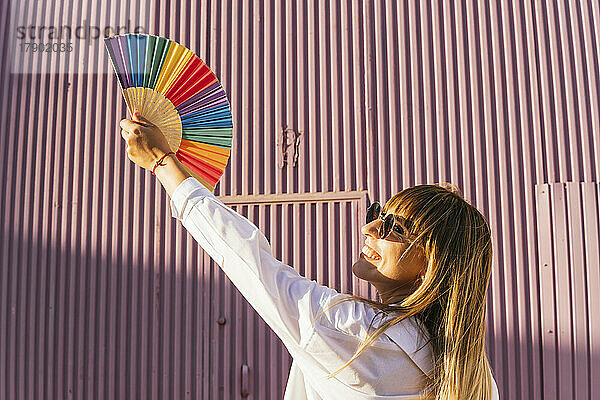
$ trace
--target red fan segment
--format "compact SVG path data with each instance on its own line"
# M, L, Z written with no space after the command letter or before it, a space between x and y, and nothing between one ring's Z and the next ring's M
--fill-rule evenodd
M182 93L175 98L174 99L170 99L174 105L176 107L183 103L192 97L196 95L206 88L219 81L217 78L210 70L209 74L204 77L187 88L184 93Z
M173 83L166 92L165 96L169 98L169 99L178 93L185 90L185 86L184 88L183 85L189 85L192 79L199 79L201 75L199 77L198 73L203 65L205 65L203 61L198 58L199 57L192 56L187 62L179 75Z
M217 81L216 77L205 63L197 57L192 57L173 84L166 93L165 95L174 105L176 107L194 95Z
M216 185L216 184L222 175L223 171L188 153L178 151L177 156L180 160L183 163L189 168L190 168L196 173L207 180L211 185Z

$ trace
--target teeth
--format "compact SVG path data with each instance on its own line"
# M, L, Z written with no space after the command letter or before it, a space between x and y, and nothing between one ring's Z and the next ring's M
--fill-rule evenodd
M372 259L378 260L382 258L375 252L365 245L362 249L362 253L366 255L368 257Z

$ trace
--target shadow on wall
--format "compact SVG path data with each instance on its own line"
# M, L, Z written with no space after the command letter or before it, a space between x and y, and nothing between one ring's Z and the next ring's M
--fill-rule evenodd
M542 387L542 398L552 400L575 399L600 399L600 382L598 378L600 371L600 353L591 351L585 349L589 344L584 343L581 350L572 351L568 342L566 346L561 344L555 347L546 345L542 347L541 377Z
M241 296L215 263L204 253L189 234L182 240L184 251L167 256L167 260L156 263L133 260L131 254L109 259L87 252L68 252L23 240L5 233L1 242L9 245L1 247L0 294L0 398L20 399L25 398L149 398L151 393L157 393L158 398L187 398L220 399L226 396L237 397L248 392L248 398L282 398L292 359L277 337Z
M281 398L286 385L291 358L279 340L241 296L217 266L186 233L181 239L181 250L166 256L167 260L159 262L133 260L132 251L109 259L90 252L66 252L57 247L47 247L5 234L2 238L0 280L0 398L20 399L25 398L146 398L156 392L159 398L185 398L220 399L227 396L238 397L247 392L250 399ZM600 352L572 351L568 346L542 348L541 382L543 399L593 399L600 393L598 380L592 379L600 363ZM517 375L525 373L509 370L493 371L502 399L518 399L530 389L506 383L519 382L524 386L531 384ZM513 337L508 348L519 349ZM171 228L172 237L180 234ZM510 366L505 360L501 365Z

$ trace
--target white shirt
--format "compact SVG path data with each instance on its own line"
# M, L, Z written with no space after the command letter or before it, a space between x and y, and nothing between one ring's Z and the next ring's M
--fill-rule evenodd
M347 301L333 307L314 321L329 303L347 296L299 275L295 269L276 259L264 234L246 218L225 205L195 178L189 176L175 189L170 202L173 217L179 220L210 257L217 263L240 292L283 342L293 359L284 399L418 399L425 377L432 369L432 347L418 330L414 318L406 319L388 329L356 359L334 378L326 379L328 374L335 371L349 360L367 334L367 328L377 311L358 301ZM381 321L378 315L375 326Z

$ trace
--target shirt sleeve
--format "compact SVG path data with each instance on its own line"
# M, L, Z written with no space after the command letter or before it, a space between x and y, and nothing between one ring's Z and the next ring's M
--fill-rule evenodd
M263 233L249 220L221 202L216 196L193 177L188 177L175 189L170 202L172 216L181 221L183 225L211 258L215 261L250 304L281 339L291 353L301 348L312 333L314 319L333 296L340 293L301 276L295 269L273 257L271 247Z

